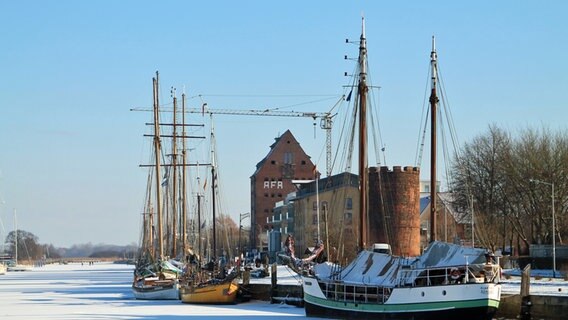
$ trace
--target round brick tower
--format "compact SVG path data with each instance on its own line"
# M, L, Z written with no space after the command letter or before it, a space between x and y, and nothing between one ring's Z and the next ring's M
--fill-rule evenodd
M407 256L418 256L420 252L420 237L419 168L408 166L403 168L399 166L394 166L392 172L386 167L381 167L379 171L374 167L369 168L369 226L371 243L390 243L394 255Z

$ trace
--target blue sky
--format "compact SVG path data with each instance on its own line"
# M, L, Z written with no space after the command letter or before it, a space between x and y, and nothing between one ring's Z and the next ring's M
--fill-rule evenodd
M137 242L147 171L137 166L148 161L148 139L141 136L149 130L143 123L151 121L148 113L128 111L134 107L150 107L152 103L151 77L160 70L162 102L169 103L169 86L186 90L188 96L201 95L211 108L248 109L281 108L285 110L327 112L350 81L342 75L353 70L352 62L343 60L343 56L357 57L357 46L345 44L345 38L358 39L362 12L366 18L370 71L374 85L380 86L380 120L388 165L413 165L429 61L431 35L435 35L442 74L461 143L484 132L493 123L510 130L546 126L554 130L566 130L568 26L565 17L568 7L564 1L482 1L468 2L446 1L192 1L1 1L0 6L0 69L0 215L7 233L12 227L12 211L17 208L19 228L35 233L41 242L64 246L85 242L123 244ZM257 162L265 156L274 138L289 128L319 167L324 167L323 150L325 135L307 119L219 116L215 120L227 213L233 216L250 211L250 178ZM197 107L202 103L196 98L189 100L189 107ZM200 115L191 115L190 122L204 122Z

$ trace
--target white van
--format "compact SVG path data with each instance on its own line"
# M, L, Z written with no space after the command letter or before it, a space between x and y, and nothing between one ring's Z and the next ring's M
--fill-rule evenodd
M385 243L374 243L372 247L372 251L378 253L386 254L390 255L392 254L390 245Z

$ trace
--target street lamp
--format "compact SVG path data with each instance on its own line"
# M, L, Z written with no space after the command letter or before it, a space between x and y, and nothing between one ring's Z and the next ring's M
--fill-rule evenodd
M242 224L242 220L248 217L250 217L250 213L241 213L243 214L239 214L239 236L238 240L239 254L239 259L240 257L242 252L241 247L241 236Z
M552 192L552 235L553 239L552 243L553 247L553 276L555 279L556 265L556 251L555 230L555 216L554 195L554 183L551 183L543 181L533 179L529 179L530 182L543 184L551 186Z

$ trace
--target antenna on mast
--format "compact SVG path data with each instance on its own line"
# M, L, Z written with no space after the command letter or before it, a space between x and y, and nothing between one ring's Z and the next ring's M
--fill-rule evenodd
M364 15L365 14L361 13L362 19L362 37L365 38L365 20Z

